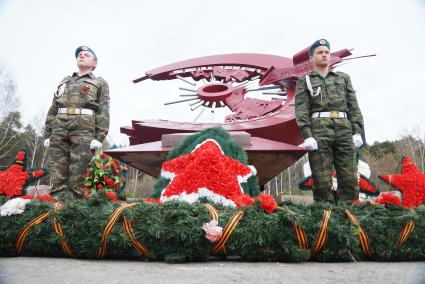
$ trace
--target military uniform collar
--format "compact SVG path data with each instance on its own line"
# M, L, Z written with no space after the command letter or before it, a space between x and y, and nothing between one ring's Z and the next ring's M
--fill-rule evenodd
M308 75L313 76L318 76L322 77L323 76L316 71L314 70ZM337 73L333 72L335 71L329 70L328 75L331 74L335 75Z
M75 77L76 76L80 78L87 77L92 78L90 79L94 79L96 78L92 72L85 74L81 76L78 75L78 72L74 72L72 75L72 77Z

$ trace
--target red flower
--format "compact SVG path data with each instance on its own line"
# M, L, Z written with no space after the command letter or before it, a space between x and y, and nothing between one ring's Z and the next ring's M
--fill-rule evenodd
M277 204L273 197L267 194L261 194L257 196L257 199L260 200L261 204L261 206L266 212L270 214L271 213L276 209L277 205Z
M0 173L0 195L5 195L10 198L14 196L20 195L27 179L29 178L29 173L27 172L20 171L16 171L16 167L15 170L8 171L10 170L2 171Z
M159 204L161 203L159 198L157 199L149 198L147 198L143 201L146 203L155 204Z
M360 205L362 203L360 199L357 199L353 201L353 204L356 205Z
M90 173L88 172L87 171L85 177L90 177Z
M42 195L36 196L30 195L26 195L24 196L20 196L20 198L27 199L32 199L30 200L34 199L43 200L50 202L53 202L52 196L50 195Z
M20 198L27 199L32 199L35 197L32 195L23 195L25 196L20 196Z
M23 172L24 169L23 166L19 165L11 165L8 169L7 171L12 172L18 173Z
M102 184L99 183L97 186L97 189L102 190L103 188Z
M112 168L116 168L117 164L115 161L112 161L110 165L111 165Z
M376 187L370 182L365 178L361 176L360 177L359 184L359 188L364 191L371 193L376 193L378 191Z
M237 207L248 206L252 205L255 201L255 199L250 196L251 195L245 194L244 195L236 197L235 202L237 206Z
M312 178L310 179L307 181L306 181L304 185L307 187L312 187L313 185L313 179Z
M126 183L126 177L125 176L121 178L123 179L121 180L123 184Z
M375 199L375 203L376 202L383 205L390 204L390 203L397 206L402 206L402 203L398 196L395 195L390 193L384 193L379 196L379 197Z
M35 170L32 174L32 175L34 178L38 178L42 176L42 174L43 176L45 172L42 170Z
M37 196L36 199L44 200L46 201L53 202L53 199L51 195L40 195L42 196Z
M25 152L23 151L21 151L17 154L16 159L18 161L23 161L25 157Z
M108 155L104 154L106 153L101 153L100 156L100 158L106 158L104 159L108 158Z
M108 192L105 193L107 198L113 201L120 202L121 200L117 198L116 194L113 192L108 191Z

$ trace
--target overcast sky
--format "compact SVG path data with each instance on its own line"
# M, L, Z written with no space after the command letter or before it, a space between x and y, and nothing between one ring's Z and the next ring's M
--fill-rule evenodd
M18 85L18 92L24 121L28 123L39 117L43 119L50 105L55 88L61 79L76 70L75 48L80 45L90 46L96 53L99 59L95 74L109 81L111 98L111 119L110 138L117 144L128 144L127 137L119 133L119 126L130 125L132 119L156 118L191 121L197 114L191 113L187 104L165 107L162 103L178 99L178 87L185 83L148 81L136 84L130 81L143 75L145 71L167 64L195 57L227 53L263 53L291 57L320 37L327 38L331 43L331 49L354 48L354 56L375 53L377 57L356 60L337 69L350 74L364 118L368 142L399 139L403 132L416 125L425 130L425 0L383 1L235 1L227 0L205 1L78 1L10 1L0 0L0 64L8 68Z

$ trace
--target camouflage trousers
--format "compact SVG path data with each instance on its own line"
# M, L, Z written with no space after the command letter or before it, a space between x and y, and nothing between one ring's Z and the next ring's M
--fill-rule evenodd
M93 155L90 149L90 143L94 136L94 126L92 129L89 121L87 125L87 118L81 119L81 115L68 115L62 114L57 116L52 128L52 136L49 151L49 170L53 185L52 193L56 196L60 194L70 194L66 191L70 190L74 197L83 198L83 185L85 173L89 162Z
M338 186L336 195L338 200L345 202L351 202L358 199L358 191L359 193L357 174L357 165L355 157L355 148L352 139L352 130L351 123L348 119L314 118L312 121L312 133L318 144L318 150L309 152L309 161L312 172L313 182L313 197L315 201L321 201L334 202L334 195L331 190L332 186L332 173L335 168L336 174Z

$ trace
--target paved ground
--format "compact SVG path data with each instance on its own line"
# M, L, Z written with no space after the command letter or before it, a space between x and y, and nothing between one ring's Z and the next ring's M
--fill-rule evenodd
M180 283L184 284L197 283L254 283L258 284L269 283L312 283L316 284L325 283L335 283L339 284L352 283L369 283L378 284L403 283L412 284L425 283L425 262L394 262L390 263L374 262L340 263L316 263L312 262L296 264L280 263L249 263L230 261L216 261L197 263L175 264L168 264L157 262L150 262L115 260L80 260L72 259L15 257L17 258L0 258L0 284L28 283L35 284L39 283L48 284L58 283L62 284L71 283L83 284L88 283L168 283Z

